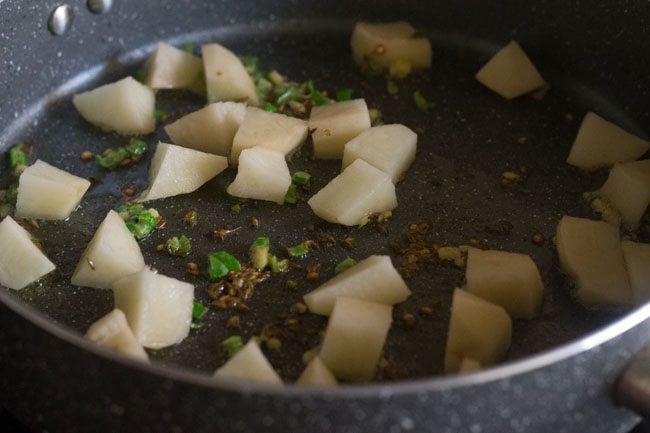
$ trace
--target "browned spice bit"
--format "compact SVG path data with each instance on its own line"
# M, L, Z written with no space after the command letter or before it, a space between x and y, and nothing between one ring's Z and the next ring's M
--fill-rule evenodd
M241 226L233 229L220 228L222 229L217 229L211 232L212 237L223 241L229 235L236 232L241 229Z
M574 118L573 114L569 112L568 112L564 114L564 119L567 121L572 121Z
M306 279L311 280L315 280L319 278L320 274L321 265L318 263L311 263L306 266Z
M40 239L34 238L31 239L31 240L34 245L41 251L43 252L44 251L44 247L43 243Z
M156 229L163 229L166 225L166 221L163 217L159 215L157 219L157 222Z
M328 137L331 136L331 130L326 128L326 129L323 130L324 135Z
M252 216L250 220L251 224L252 227L256 229L260 227L260 221L258 217L254 216Z
M354 248L354 237L350 235L347 235L347 236L339 241L340 245L344 248L350 250Z
M298 314L303 314L307 311L307 307L304 303L300 302L298 302L292 306L290 310L292 314L293 313Z
M318 243L322 245L328 246L332 246L336 244L336 240L334 236L332 234L325 232L319 232L316 238Z
M429 317L433 315L433 310L431 307L427 306L423 306L418 309L418 312L421 316L425 317Z
M409 225L407 233L398 241L394 241L390 243L391 249L397 254L399 263L398 270L404 278L411 278L421 267L424 263L431 263L437 260L437 255L438 245L430 242L427 238L431 228L431 222L424 220L417 223L413 223Z
M482 248L482 244L479 240L472 238L473 239L469 239L465 244L470 247L478 248Z
M190 209L192 210L189 210L183 215L182 220L185 224L191 227L197 224L197 217L198 215L196 210L194 209Z
M165 250L165 244L163 243L156 245L156 251L161 252Z
M284 323L287 329L291 330L292 331L298 331L300 328L301 324L299 319L294 317L289 317L291 318L286 319Z
M186 271L191 274L197 276L199 275L199 267L197 263L193 262L188 262L186 265ZM163 246L163 250L165 248L164 244Z
M94 153L90 151L86 150L82 152L81 152L80 156L81 160L86 161L87 161L91 160L95 158L95 153Z
M86 260L89 266L93 271L97 269L96 268L94 262L88 258L86 258Z
M538 246L543 246L545 242L545 238L543 234L537 231L531 236L531 239L532 243Z
M32 227L36 229L40 228L40 226L39 222L35 219L31 219L30 218L29 223Z
M386 52L386 49L384 45L380 44L378 44L375 49L374 52L375 54L382 55Z
M409 313L404 313L402 319L404 325L407 329L411 329L415 328L417 324L417 320L413 314Z
M270 277L270 272L259 270L249 266L245 266L239 271L232 271L224 278L208 287L208 294L213 301L212 303L215 307L223 309L236 309L243 312L249 311L249 307L243 302L251 297L255 286L264 281Z
M517 139L517 143L523 145L527 143L527 137L525 136L521 136Z
M270 338L266 341L265 346L270 350L278 350L281 348L282 344L281 340L275 337L271 337L273 338Z
M132 186L127 186L122 189L122 193L125 197L130 198L134 196L136 191L135 192L135 188Z
M227 329L240 329L241 319L239 315L235 315L228 318L226 325Z

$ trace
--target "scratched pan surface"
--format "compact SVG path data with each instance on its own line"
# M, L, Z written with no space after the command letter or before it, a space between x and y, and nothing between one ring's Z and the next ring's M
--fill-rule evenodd
M241 314L241 331L227 330L225 323L235 312L211 308L202 325L179 345L149 353L155 361L211 372L227 359L219 342L236 332L246 339L259 334L264 324L281 320L303 295L334 275L334 265L349 256L359 260L371 254L392 254L396 263L399 259L388 246L403 237L410 223L426 220L432 224L429 240L440 245L459 245L474 237L490 248L529 253L539 266L545 285L543 311L537 320L515 321L510 360L525 357L580 337L618 318L622 314L587 311L572 301L568 284L558 271L552 239L556 223L562 215L592 216L580 193L596 189L604 179L603 174L585 176L563 163L584 112L594 109L635 131L637 126L616 106L596 97L543 62L539 65L554 87L541 102L528 97L506 102L473 80L474 71L496 50L497 46L431 32L435 67L401 82L399 96L388 96L383 78L363 76L353 64L348 47L351 22L315 22L305 25L293 22L254 27L187 35L182 42L220 42L239 54L259 56L262 69L277 69L297 82L312 78L320 88L330 91L352 87L355 97L364 97L370 107L381 109L386 123L403 123L418 132L418 157L397 189L399 205L381 234L374 225L352 229L333 226L315 218L305 201L339 172L339 161L311 161L309 144L289 164L291 171L306 170L313 174L311 193L302 193L296 206L257 202L244 203L236 214L224 199L224 186L236 173L229 169L194 193L150 203L167 221L166 227L139 243L147 262L165 274L196 284L196 298L207 304L206 254L221 249L245 259L250 242L257 236L270 236L273 252L283 255L281 246L292 246L325 230L339 239L353 235L355 248L323 247L296 264L321 263L322 271L319 281L307 281L301 269L278 275L257 287L249 302L250 312ZM112 309L112 292L71 286L69 280L81 253L108 210L122 204L121 188L133 185L138 192L145 189L148 163L158 140L169 141L161 126L145 140L151 145L145 161L131 168L104 172L93 163L80 161L79 154L86 149L97 152L126 143L126 138L102 132L83 121L71 105L71 94L134 73L147 55L146 50L131 53L128 62L98 71L85 71L63 92L2 138L7 145L21 142L34 143L34 156L83 177L96 176L102 180L86 194L81 207L66 222L44 222L32 233L43 241L48 256L58 265L54 276L15 295L44 312L55 321L82 334L92 322ZM426 265L407 282L414 295L394 309L394 322L385 349L385 357L407 377L418 378L441 374L452 289L463 284L464 271L448 263L438 262ZM280 351L267 351L270 361L286 380L295 380L303 366L302 353L316 346L327 321L321 317L305 313L299 331L287 334ZM159 92L156 105L174 119L205 104L201 98L184 92ZM193 250L188 258L173 258L154 250L165 238L186 233L192 240ZM525 167L528 173L519 189L500 188L500 173ZM410 96L417 88L436 105L429 113L417 110ZM213 229L241 227L237 233L220 242L207 235ZM185 228L180 218L189 209L198 210L198 225ZM199 262L203 274L197 277L185 273L187 261ZM404 313L414 313L418 323L412 330L401 326ZM542 246L534 245L529 238L538 231L547 239ZM417 311L422 306L432 307L432 317L421 317ZM289 279L299 282L296 291L286 288ZM249 223L253 215L261 220L256 230ZM8 167L2 164L4 183Z

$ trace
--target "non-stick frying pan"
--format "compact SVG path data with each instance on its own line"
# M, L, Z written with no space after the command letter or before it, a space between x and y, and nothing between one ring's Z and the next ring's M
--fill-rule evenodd
M595 111L639 135L650 118L647 108L649 53L643 41L650 27L650 9L639 1L610 9L602 3L432 2L155 2L118 2L94 16L81 1L50 15L57 5L46 2L26 5L16 0L0 2L3 99L0 103L0 150L22 141L34 144L34 156L80 175L101 178L67 222L45 222L33 230L58 268L52 277L18 293L0 290L0 403L37 428L52 431L226 432L249 431L389 431L394 432L455 431L626 431L639 420L631 411L613 406L611 387L627 362L647 341L649 306L633 312L586 311L572 299L570 285L558 271L552 238L557 221L563 214L594 217L580 193L598 188L607 174L584 175L563 163L584 112ZM152 203L167 220L166 227L140 243L147 262L167 274L196 284L196 298L208 302L206 277L187 275L184 264L192 259L204 267L207 252L225 249L242 258L255 236L268 235L278 250L326 232L338 239L354 236L354 248L324 247L297 264L321 263L321 279L307 282L301 269L273 278L257 288L239 331L227 330L225 322L234 312L212 309L201 326L179 345L152 353L153 366L142 365L84 342L80 336L91 323L112 308L111 292L69 286L69 278L81 253L106 211L122 203L122 187L146 188L147 161L128 169L106 172L78 157L83 150L98 151L124 143L125 138L101 132L84 122L72 107L70 94L134 73L160 39L176 44L218 41L239 54L257 55L263 68L275 68L297 81L311 78L328 91L349 87L383 113L386 123L404 123L419 133L418 157L398 189L399 205L383 231L372 225L351 230L319 222L302 199L296 206L246 202L237 214L225 200L222 191L235 172L225 172L195 193ZM441 245L458 245L475 238L488 247L528 253L538 262L545 285L544 307L539 319L515 322L509 361L500 367L461 377L441 377L451 292L463 283L463 270L442 262L425 265L408 283L415 294L396 309L385 353L392 370L379 372L382 382L374 385L346 385L331 391L287 387L281 390L216 380L208 375L227 359L219 343L234 332L250 339L269 322L281 323L301 296L334 274L334 265L348 256L360 259L374 253L396 254L389 246L403 237L411 222L430 221L429 239ZM350 29L356 20L409 20L428 34L435 48L433 69L402 82L397 98L386 93L384 78L360 74L348 51ZM522 43L553 88L542 101L525 97L508 103L473 80L474 71L512 37ZM300 317L300 329L283 334L281 350L266 353L286 381L293 381L303 368L302 353L318 345L325 319L309 314ZM338 162L311 161L308 148L290 162L291 171L303 169L313 174L312 193L324 185L340 170ZM203 105L201 98L187 92L160 92L156 106L176 118ZM172 258L154 250L167 237L184 233L192 237L194 250L188 259ZM501 188L500 173L525 167L526 176L521 188ZM436 104L431 112L420 112L409 96L418 89ZM198 209L199 223L189 230L180 220L188 209ZM241 227L223 242L208 236L213 229ZM153 150L158 139L168 139L161 127L145 139ZM402 319L406 312L417 316L416 327L405 326ZM530 241L534 232L545 235L543 246ZM431 307L432 317L417 315L421 306ZM287 289L288 278L300 282L296 291ZM262 224L256 229L249 224L254 215ZM89 2L90 9L111 3Z

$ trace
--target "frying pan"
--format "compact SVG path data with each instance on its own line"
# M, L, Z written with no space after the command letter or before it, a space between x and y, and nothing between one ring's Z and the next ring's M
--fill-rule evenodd
M552 240L555 225L563 214L593 217L580 193L598 188L607 174L583 175L563 163L583 113L593 110L641 136L649 120L650 54L645 43L650 27L650 9L642 2L623 3L612 9L603 2L489 2L395 1L285 2L185 1L131 2L71 1L67 3L0 1L0 36L3 67L0 73L0 151L22 141L34 144L34 156L79 175L101 178L67 222L45 222L33 230L58 268L53 277L18 293L0 289L0 403L35 429L56 432L236 432L269 431L352 432L627 431L639 421L639 415L614 404L613 397L636 407L645 401L637 368L613 386L631 359L645 345L650 327L650 304L631 312L585 311L572 300L570 286L558 271ZM282 321L301 296L334 274L334 265L349 255L358 259L374 253L395 254L389 246L403 237L410 223L426 220L431 222L430 241L453 246L478 238L487 247L529 253L539 265L546 287L541 318L514 322L513 345L504 364L478 373L455 377L441 376L451 292L463 282L463 270L441 262L424 266L408 283L414 295L396 309L384 356L399 374L384 374L378 384L345 385L333 390L287 387L280 389L211 378L210 373L226 360L219 341L235 333L224 325L233 312L211 309L203 324L179 345L151 353L153 365L144 365L86 342L80 337L89 324L112 308L112 293L70 286L69 278L80 255L105 213L122 202L121 188L129 185L140 191L146 187L147 160L127 170L105 172L77 157L84 150L98 151L124 143L124 138L99 131L85 123L71 106L71 94L134 73L160 39L174 44L218 41L239 54L257 55L263 68L277 69L297 81L313 78L319 87L332 91L346 87L382 111L386 122L404 124L419 132L418 157L398 189L399 206L381 234L374 225L352 230L319 222L306 205L307 192L295 207L249 202L236 214L222 197L225 184L235 174L228 171L192 194L151 203L168 220L165 228L140 243L146 260L168 275L196 284L196 298L208 303L206 277L186 275L185 263L192 259L203 266L207 252L225 249L242 259L255 236L268 235L277 251L325 231L339 239L354 236L354 248L324 247L297 264L321 263L320 280L306 281L300 269L274 278L257 288L238 333L246 339L258 334L268 321ZM401 83L398 97L387 95L383 78L361 75L351 60L348 45L352 24L358 20L408 20L428 34L434 47L434 67ZM502 45L516 37L553 87L542 102L527 98L506 102L474 82L473 73ZM305 314L299 330L283 335L281 351L267 351L270 361L287 381L295 379L303 368L302 353L318 345L325 318ZM327 183L340 170L337 162L311 162L308 148L290 162L290 170L304 169L313 174L312 193ZM189 93L159 92L156 105L174 118L201 106L203 100ZM187 260L156 253L155 246L168 237L184 233L193 239L193 252ZM501 189L498 183L501 172L526 168L526 177L521 189ZM417 89L436 104L431 112L418 111L409 97ZM237 233L221 242L207 235L212 229L241 227ZM183 213L197 208L200 222L190 230L181 223ZM167 135L160 129L145 139L152 148ZM404 313L416 315L416 327L402 326ZM530 241L536 231L546 236L542 247ZM431 318L417 315L423 305L433 309ZM295 292L286 288L288 278L300 281ZM262 222L256 230L248 223L253 215Z

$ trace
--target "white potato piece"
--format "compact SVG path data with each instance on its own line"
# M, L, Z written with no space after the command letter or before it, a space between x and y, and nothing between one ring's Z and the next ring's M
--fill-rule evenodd
M234 102L217 102L209 105L199 110L189 114L168 125L164 128L174 144L204 152L227 157L230 153L235 135L240 127L246 112L246 104Z
M15 215L19 218L31 218L49 220L65 220L76 209L84 195L90 186L90 182L86 179L71 174L65 171L52 166L38 159L34 164L26 168L19 178L19 182Z
M578 302L588 307L629 306L633 304L632 293L625 266L618 227L603 221L594 221L587 219L564 216L558 224L556 232L556 242L561 267L572 279L576 285Z
M300 376L297 380L296 385L328 387L336 386L338 383L334 375L323 362L319 356L314 356Z
M315 159L341 159L343 155L345 144L358 135L371 127L370 117L366 103L364 99L357 99L313 107L308 124L312 134Z
M509 252L492 250L486 251L469 247L466 271L466 290L471 293L504 308L513 318L526 319L531 319L538 315L542 305L543 285L539 271L536 265L529 255Z
M635 303L638 305L642 304L650 300L650 244L644 243L637 243L630 241L622 241L622 249L630 283Z
M430 68L432 55L431 44L428 38L418 36L416 30L409 23L402 21L387 23L376 23L378 24L360 22L356 24L351 37L351 47L355 61L362 65L368 65L374 68L388 69L395 61L408 61L413 68Z
M592 112L588 112L582 122L567 159L567 163L588 171L593 171L605 167L609 167L618 162L635 161L650 149L650 142L628 132L611 122Z
M143 346L152 349L159 349L179 343L189 334L192 317L194 294L194 285L168 277L153 271L146 266L138 272L118 279L113 282L114 303L116 308L123 311L134 334Z
M389 175L358 158L340 174L333 179L324 187L309 199L308 203L316 215L329 222L352 226L360 224L364 216L378 212L390 211L397 206L397 199L394 185Z
M400 124L392 124L373 127L366 130L345 144L342 162L342 171L356 159L362 159L377 168L383 171L391 176L393 183L397 183L401 175L406 172L415 159L417 144L417 134L407 127Z
M458 373L469 373L479 371L481 368L481 364L477 361L470 358L464 358L461 363L459 368Z
M507 99L512 99L540 88L546 85L546 83L534 65L530 60L519 44L513 40L499 51L476 73L475 78L485 86Z
M453 296L450 321L445 354L445 372L450 373L459 372L463 360L467 358L471 359L483 366L491 365L503 359L511 343L512 331L512 322L507 312L501 307L460 289L456 289Z
M56 266L50 261L40 249L35 246L29 233L8 215L0 223L0 285L19 291L54 270Z
M623 163L616 163L610 171L608 179L598 193L598 194L617 209L620 214L624 223L633 226L638 225L650 203L650 160L639 161Z
M202 46L202 53L207 93L209 102L228 101L246 101L250 104L254 105L258 105L258 98L254 82L246 70L239 58L233 53L219 44L214 43Z
M281 152L289 158L305 141L308 134L307 122L301 119L290 117L280 113L273 113L254 107L248 107L243 121L234 138L230 159L230 164L237 165L242 150L254 147L261 147Z
M149 187L136 200L140 202L149 201L193 192L227 168L228 164L226 157L211 154L166 143L159 142L149 169Z
M147 73L145 84L154 89L191 89L200 78L203 68L203 63L201 59L190 53L172 46L163 42L159 42L156 50L149 58L145 66Z
M132 77L127 77L119 81L101 86L90 91L74 95L73 100L74 105L84 119L105 131L113 131L125 135L132 135L147 134L153 132L155 128L154 112L155 108L155 96L152 89L140 83Z
M144 361L148 361L148 357L147 353L134 335L128 324L127 320L123 312L119 309L115 309L93 323L86 332L85 337L101 346L106 347Z
M256 147L244 150L240 153L238 170L235 180L228 186L227 192L232 195L238 197L271 201L283 205L288 188L291 184L291 176L285 159L285 155L281 152L260 147Z
M72 285L104 289L110 289L114 280L135 273L145 266L144 260L137 242L118 213L111 210L100 225L82 255L72 276L71 281Z
M282 380L270 364L254 339L251 339L244 347L215 372L214 377L221 377L268 384L275 385L283 385Z
M310 311L315 314L330 315L334 307L336 298L340 296L359 299L390 305L401 303L409 297L411 292L402 278L393 265L389 256L372 255L334 277L316 289L306 294L303 298Z
M392 306L352 298L338 297L328 323L319 356L337 378L355 381L368 381L373 378L392 320Z

